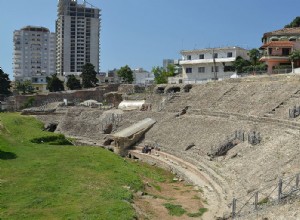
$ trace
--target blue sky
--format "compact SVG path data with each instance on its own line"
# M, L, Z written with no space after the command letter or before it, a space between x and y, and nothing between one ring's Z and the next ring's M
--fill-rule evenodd
M149 71L155 66L162 66L162 59L167 58L176 59L180 58L180 49L198 49L210 47L239 46L247 49L258 48L261 44L261 36L266 32L283 28L283 26L291 22L296 16L300 16L300 0L292 0L278 1L272 0L89 0L90 3L102 9L101 43L101 71L118 68L127 64L132 68L142 67ZM10 74L12 80L13 31L28 25L44 26L55 32L57 0L0 0L1 5L0 24L0 65L5 72Z

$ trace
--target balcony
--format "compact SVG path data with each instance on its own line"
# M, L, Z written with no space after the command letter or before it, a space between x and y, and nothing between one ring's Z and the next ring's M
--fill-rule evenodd
M213 63L214 61L214 59L212 58L208 59L202 59L186 60L180 60L179 63L181 65L191 65L200 64ZM217 63L222 63L231 62L235 61L236 58L234 57L230 57L232 58L216 58L215 61Z

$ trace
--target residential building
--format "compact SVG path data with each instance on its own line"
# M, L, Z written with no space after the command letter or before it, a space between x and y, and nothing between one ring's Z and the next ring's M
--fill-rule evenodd
M169 59L163 59L163 67L166 71L169 64L170 66L170 64L174 66L175 68L175 75L177 75L177 76L182 74L182 68L179 64L179 60Z
M14 31L13 41L14 45L13 60L13 70L15 81L19 81L22 82L27 80L31 81L35 90L42 91L46 91L46 77L51 75L51 74L55 73L55 40L56 38L55 33L51 33L48 28L42 27L31 26L27 26L19 30Z
M97 8L85 2L82 4L78 4L76 0L58 0L58 17L56 21L56 33L57 37L56 52L57 53L56 60L56 72L59 76L63 76L65 72L69 74L73 72L77 73L82 71L82 66L87 63L92 63L95 67L95 71L99 73L100 33L100 9Z
M263 51L263 55L259 61L265 62L268 66L268 73L273 73L275 68L286 67L290 66L290 70L292 69L291 62L289 55L295 50L300 50L300 27L293 28L286 28L270 32L264 33L262 40L263 45L259 48Z
M104 83L108 84L113 83L120 83L121 81L120 77L117 74L118 69L112 69L114 70L110 70L106 73L107 72L100 72L97 76L97 77L99 81L99 83Z
M147 84L153 84L154 80L154 74L145 70L142 68L136 68L138 69L134 69L133 72L134 80L134 84L146 85Z
M248 52L247 50L239 47L226 47L222 48L213 48L193 50L185 50L181 51L182 59L178 62L182 67L182 79L179 81L185 83L200 83L208 81L215 79L221 80L229 77L236 73L232 65L232 64L236 59L239 56L245 59L249 59Z
M174 65L174 59L163 59L163 68L166 70L168 66L168 65L172 64L170 65Z

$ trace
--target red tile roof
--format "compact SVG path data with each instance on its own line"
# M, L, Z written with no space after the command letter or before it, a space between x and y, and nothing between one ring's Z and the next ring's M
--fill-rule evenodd
M260 49L263 49L269 47L293 47L296 43L297 42L289 41L272 41L270 42L265 44L260 47Z

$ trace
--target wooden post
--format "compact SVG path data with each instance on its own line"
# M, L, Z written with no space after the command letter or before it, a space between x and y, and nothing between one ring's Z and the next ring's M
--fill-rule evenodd
M296 189L300 188L299 187L299 182L300 174L297 174L296 177Z
M278 188L278 203L282 202L281 201L282 191L282 179L279 179Z
M258 210L258 192L256 192L255 195L255 210Z
M233 198L232 207L232 219L235 219L236 215L236 200L237 199Z

